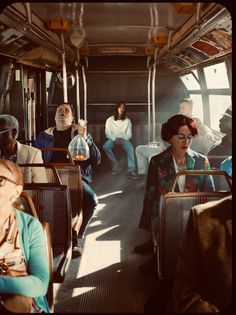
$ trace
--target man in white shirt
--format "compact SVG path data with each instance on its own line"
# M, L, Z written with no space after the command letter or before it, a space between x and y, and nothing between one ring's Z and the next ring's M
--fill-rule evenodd
M188 117L193 118L193 113L192 115L193 107L193 103L192 99L188 98L183 98L185 99L180 100L179 105L179 113Z
M130 140L132 136L132 125L130 119L126 117L126 105L123 101L116 104L116 111L114 115L109 117L106 121L105 128L105 134L107 139L103 146L103 149L111 163L112 169L112 174L117 174L121 169L119 165L118 161L114 154L112 150L115 145L121 145L124 150L125 150L127 154L128 164L128 176L131 178L138 178L135 169L135 164L134 149L132 144Z
M204 154L208 154L209 151L212 146L215 142L214 138L214 134L213 132L208 126L204 125L200 119L196 117L194 117L192 113L193 109L193 103L192 99L188 98L185 98L180 101L179 106L179 113L188 117L192 118L196 122L199 129L199 133L198 136L194 137L191 147L194 151Z

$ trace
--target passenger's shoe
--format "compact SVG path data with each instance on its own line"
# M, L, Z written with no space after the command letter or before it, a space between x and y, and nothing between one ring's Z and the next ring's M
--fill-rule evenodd
M73 237L72 240L72 258L76 258L81 256L83 251L81 245L80 245L77 237Z
M140 245L135 246L134 248L134 252L138 254L143 254L150 253L152 252L154 248L152 240L150 240Z
M121 171L122 168L118 165L116 165L112 168L112 172L110 173L115 174L116 174Z
M155 255L153 255L148 261L139 266L139 269L141 273L150 274L151 274L155 275L157 271L157 264Z
M139 177L136 173L135 171L130 171L132 172L128 172L128 177L134 179L138 179Z

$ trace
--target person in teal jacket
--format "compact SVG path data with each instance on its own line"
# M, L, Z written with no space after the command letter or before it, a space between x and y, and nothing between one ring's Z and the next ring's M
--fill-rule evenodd
M4 294L17 294L33 298L32 308L35 311L41 309L45 314L50 312L46 298L49 282L49 266L47 257L46 246L43 229L39 220L28 214L14 208L14 204L22 191L23 187L23 178L19 167L10 161L0 159L0 300L4 301ZM3 306L0 306L0 311L4 310Z

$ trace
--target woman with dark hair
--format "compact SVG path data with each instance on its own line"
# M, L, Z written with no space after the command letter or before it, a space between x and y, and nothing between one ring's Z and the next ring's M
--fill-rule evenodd
M163 194L169 192L176 174L180 171L185 170L210 170L210 165L207 157L190 149L193 139L198 133L198 129L195 121L188 117L180 114L171 117L169 120L162 125L161 134L162 139L171 145L164 151L159 154L152 157L150 161L148 169L143 211L140 221L140 227L152 231L152 235L155 236L157 232L158 213L160 197ZM182 191L214 191L214 186L212 176L197 175L185 177L186 176L180 176L178 181L177 190ZM138 248L146 243L135 247L135 251L140 252Z
M116 105L116 109L114 115L114 119L115 121L119 119L121 120L125 120L127 118L126 115L126 103L122 102L118 102Z
M137 178L135 167L134 149L132 144L130 140L132 136L132 125L130 119L126 115L126 105L123 101L116 104L116 110L114 115L109 117L106 121L105 128L105 133L107 139L103 146L103 150L104 150L107 156L110 161L112 168L112 174L117 174L121 169L119 165L118 161L114 154L112 150L115 145L121 145L127 154L128 162L128 176L131 178Z

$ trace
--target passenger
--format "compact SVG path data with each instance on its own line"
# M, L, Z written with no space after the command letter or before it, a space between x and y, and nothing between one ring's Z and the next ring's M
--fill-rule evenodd
M172 293L172 302L168 303L167 312L184 313L213 313L232 314L233 309L232 306L232 196L198 205L192 208L180 252L177 268L175 281Z
M139 145L135 148L136 160L137 158L138 174L141 175L145 175L147 172L148 165L152 156L153 156L160 153L165 150L165 146L162 141L162 140L157 137L156 140L157 141L153 141L145 145ZM159 135L160 131L160 129L158 133Z
M48 313L50 312L46 298L46 295L49 283L49 267L43 229L39 221L30 215L15 209L13 205L20 195L23 188L23 178L22 173L19 167L10 161L0 159L0 240L0 313L3 314L9 313L5 310L10 304L9 298L13 300L10 306L14 308L8 310L15 313L36 313L40 312Z
M198 136L194 137L191 147L191 149L198 152L203 154L207 154L214 143L215 143L213 131L207 126L203 124L201 120L199 118L193 117L195 118L191 118L197 123L197 126L199 130L199 132Z
M193 103L192 99L188 98L183 98L185 99L180 100L179 105L179 114L184 115L188 117L193 118L193 113L192 115L193 107Z
M13 163L20 164L43 163L41 151L33 147L26 145L22 144L16 140L18 135L19 129L19 124L17 119L13 115L2 114L0 117L0 158L12 161ZM27 183L38 183L36 182L44 183L48 182L46 173L45 168L38 167L25 167L23 170L24 182Z
M221 141L214 145L208 153L209 156L231 156L232 154L232 106L230 106L225 112L219 122L219 127L221 132L225 134ZM221 161L217 159L211 161L211 165L216 168L219 168L220 162Z
M147 173L148 164L149 164L151 157L155 155L160 153L166 149L164 144L162 142L158 142L158 145L140 145L135 148L136 155L138 167L138 174L142 175ZM180 99L179 108L179 113L188 117L193 117L192 111L193 109L193 101L189 98L185 98L181 100ZM195 141L195 139L192 140Z
M112 174L116 174L122 169L119 165L118 161L114 154L112 150L115 145L121 145L124 150L125 150L127 154L128 164L128 176L134 179L138 178L136 172L134 152L133 144L129 141L132 137L132 125L130 119L126 115L126 105L123 101L116 104L116 111L114 115L109 117L106 121L105 126L105 132L107 139L103 146L103 149L111 163L112 169Z
M207 157L190 149L193 138L198 134L198 129L196 124L193 119L183 115L174 115L167 122L162 125L161 135L163 140L169 142L170 146L166 150L159 154L152 157L149 164L147 177L146 188L144 199L143 212L141 216L139 227L152 231L152 238L157 234L158 215L159 203L161 194L167 193L172 186L176 174L182 170L210 170L210 165ZM179 191L214 191L214 186L212 176L188 176L185 180L185 176L181 176L178 181L178 187ZM142 265L141 270L145 271L154 266L153 259L146 264ZM135 247L135 251L139 250L143 245L146 251L147 245L146 248L144 244Z
M193 110L193 100L189 98L185 98L180 101L179 108L179 113L188 117L192 118L197 124L197 126L199 130L199 134L195 137L194 138L191 145L191 149L198 152L203 154L207 154L209 151L212 145L215 143L214 138L214 134L213 132L208 126L204 125L200 119L196 117L194 117L192 112Z
M67 103L64 103L57 107L55 118L56 126L47 129L39 133L36 140L35 145L38 148L68 148L68 145L74 136L79 133L86 141L89 147L90 155L89 159L77 162L81 169L83 192L83 206L82 208L83 220L78 236L76 231L72 227L72 241L73 245L72 252L72 259L82 255L82 248L79 241L84 235L87 226L91 218L98 203L98 199L96 194L90 186L92 182L92 167L100 164L101 159L101 155L99 150L95 144L91 135L86 131L86 127L79 124L73 123L74 119L74 111L73 106ZM48 152L43 152L43 158L45 163L60 162L69 163L65 152L47 151ZM73 217L77 215L77 213L73 213Z
M163 143L161 142L158 142L154 143L150 143L146 145L138 145L135 150L138 168L138 174L141 175L145 175L147 172L148 165L152 156L153 156L160 153L165 150L165 147Z

